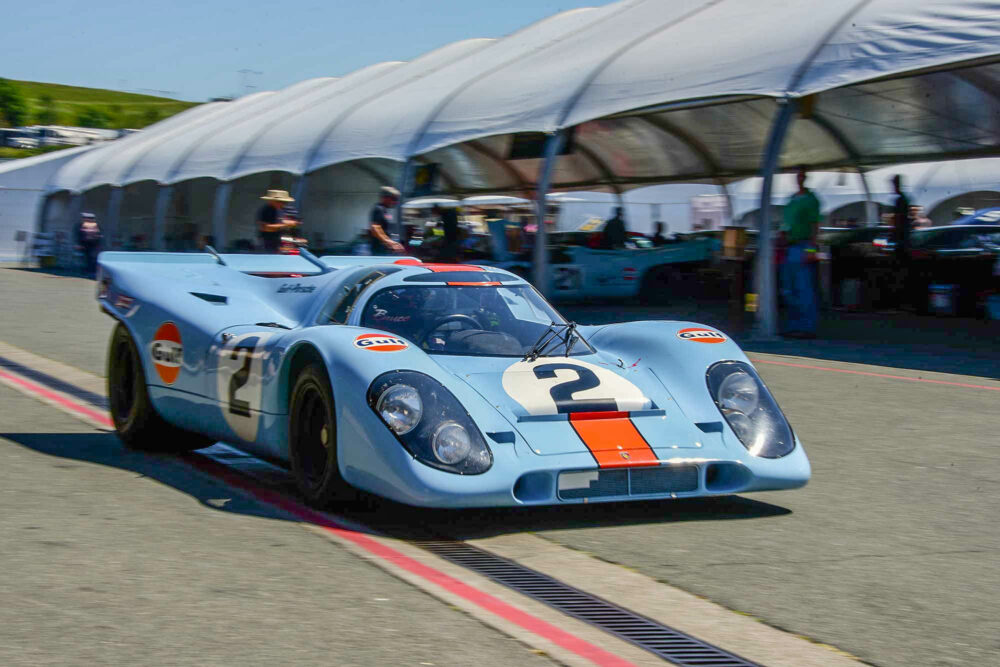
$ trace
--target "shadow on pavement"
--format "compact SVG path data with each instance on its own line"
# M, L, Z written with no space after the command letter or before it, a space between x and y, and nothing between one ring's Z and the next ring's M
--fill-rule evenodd
M511 533L698 521L717 521L774 517L791 514L789 509L736 496L710 498L516 508L453 510L416 508L360 493L358 499L330 508L331 512L386 535L406 539L475 539ZM224 482L198 472L173 456L145 454L126 450L116 436L110 433L0 433L0 437L37 452L51 456L128 470L185 493L210 509L279 520L295 520L279 509L236 493ZM296 497L289 476L284 479L271 479L270 489Z
M377 498L366 498L350 506L345 514L379 531L396 537L418 539L432 537L464 540L490 537L514 533L581 529L650 524L665 524L694 521L719 521L775 517L792 514L790 509L737 496L723 496L710 498L621 502L529 507L446 510L415 508L396 504Z
M113 433L93 432L89 433L0 433L0 437L42 454L65 459L97 464L130 471L185 493L207 507L217 510L271 519L290 520L289 516L280 510L235 493L224 483L195 472L173 456L145 454L131 451L124 448L119 439Z

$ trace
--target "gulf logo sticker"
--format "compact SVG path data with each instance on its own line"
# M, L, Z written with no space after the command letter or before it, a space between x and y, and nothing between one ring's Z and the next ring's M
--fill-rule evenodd
M156 370L161 380L167 384L173 384L178 377L183 358L183 352L182 341L179 329L173 322L164 322L156 331L150 346L150 353Z
M679 330L676 336L680 339L702 343L722 343L727 340L723 334L717 331L710 329L698 327L692 327Z
M408 343L404 339L387 334L379 334L372 333L359 335L353 342L355 347L369 351L384 352L394 352L403 350L408 348Z

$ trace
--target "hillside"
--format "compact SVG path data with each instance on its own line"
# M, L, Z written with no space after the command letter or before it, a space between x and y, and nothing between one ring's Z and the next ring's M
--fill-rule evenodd
M141 128L196 105L195 103L148 95L93 88L89 88L28 81L9 80L20 92L28 106L29 124L84 125L94 127L121 128ZM52 100L47 102L46 96ZM50 112L46 118L46 111Z

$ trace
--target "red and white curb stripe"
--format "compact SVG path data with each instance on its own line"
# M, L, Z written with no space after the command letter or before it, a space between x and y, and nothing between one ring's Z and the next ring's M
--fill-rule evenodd
M276 507L291 516L323 532L355 553L428 592L456 604L485 622L533 647L544 650L568 664L597 665L604 667L628 667L636 664L540 617L543 613L563 625L583 625L572 619L563 620L563 615L531 601L508 602L498 596L515 597L500 590L488 593L485 588L500 589L497 585L402 542L353 529L326 513L314 510L207 457L192 452L179 458L200 472L215 478L261 502ZM105 429L113 428L113 423L106 412L12 372L0 369L0 382L22 393L38 399L90 424ZM608 635L606 641L601 637L601 644L621 644L619 653L631 654L641 660L646 653ZM577 628L589 635L605 635L591 628ZM535 613L524 610L525 606L535 607ZM438 561L432 565L425 561Z

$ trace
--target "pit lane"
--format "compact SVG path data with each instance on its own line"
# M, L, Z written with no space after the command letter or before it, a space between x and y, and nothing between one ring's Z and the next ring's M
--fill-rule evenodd
M649 575L791 631L839 647L875 664L987 664L995 654L1000 608L993 592L1000 584L997 554L1000 543L992 518L999 508L1000 460L993 445L1000 429L997 392L959 385L993 388L995 376L968 377L908 370L901 362L892 368L751 353L752 358L796 365L759 364L759 368L806 447L815 469L812 483L800 491L705 500L468 512L437 512L370 503L350 508L348 515L380 530L406 538L416 524L460 540L533 532L552 542ZM42 313L31 307L15 314L23 327L35 320L44 334L31 341L35 352L98 369L103 365L104 341L93 329L110 332L110 320L94 313L70 329L53 327L57 307ZM81 282L67 309L90 297L91 284ZM90 345L81 345L74 331L86 327ZM898 377L939 380L945 384L905 381ZM0 341L9 325L0 324Z

